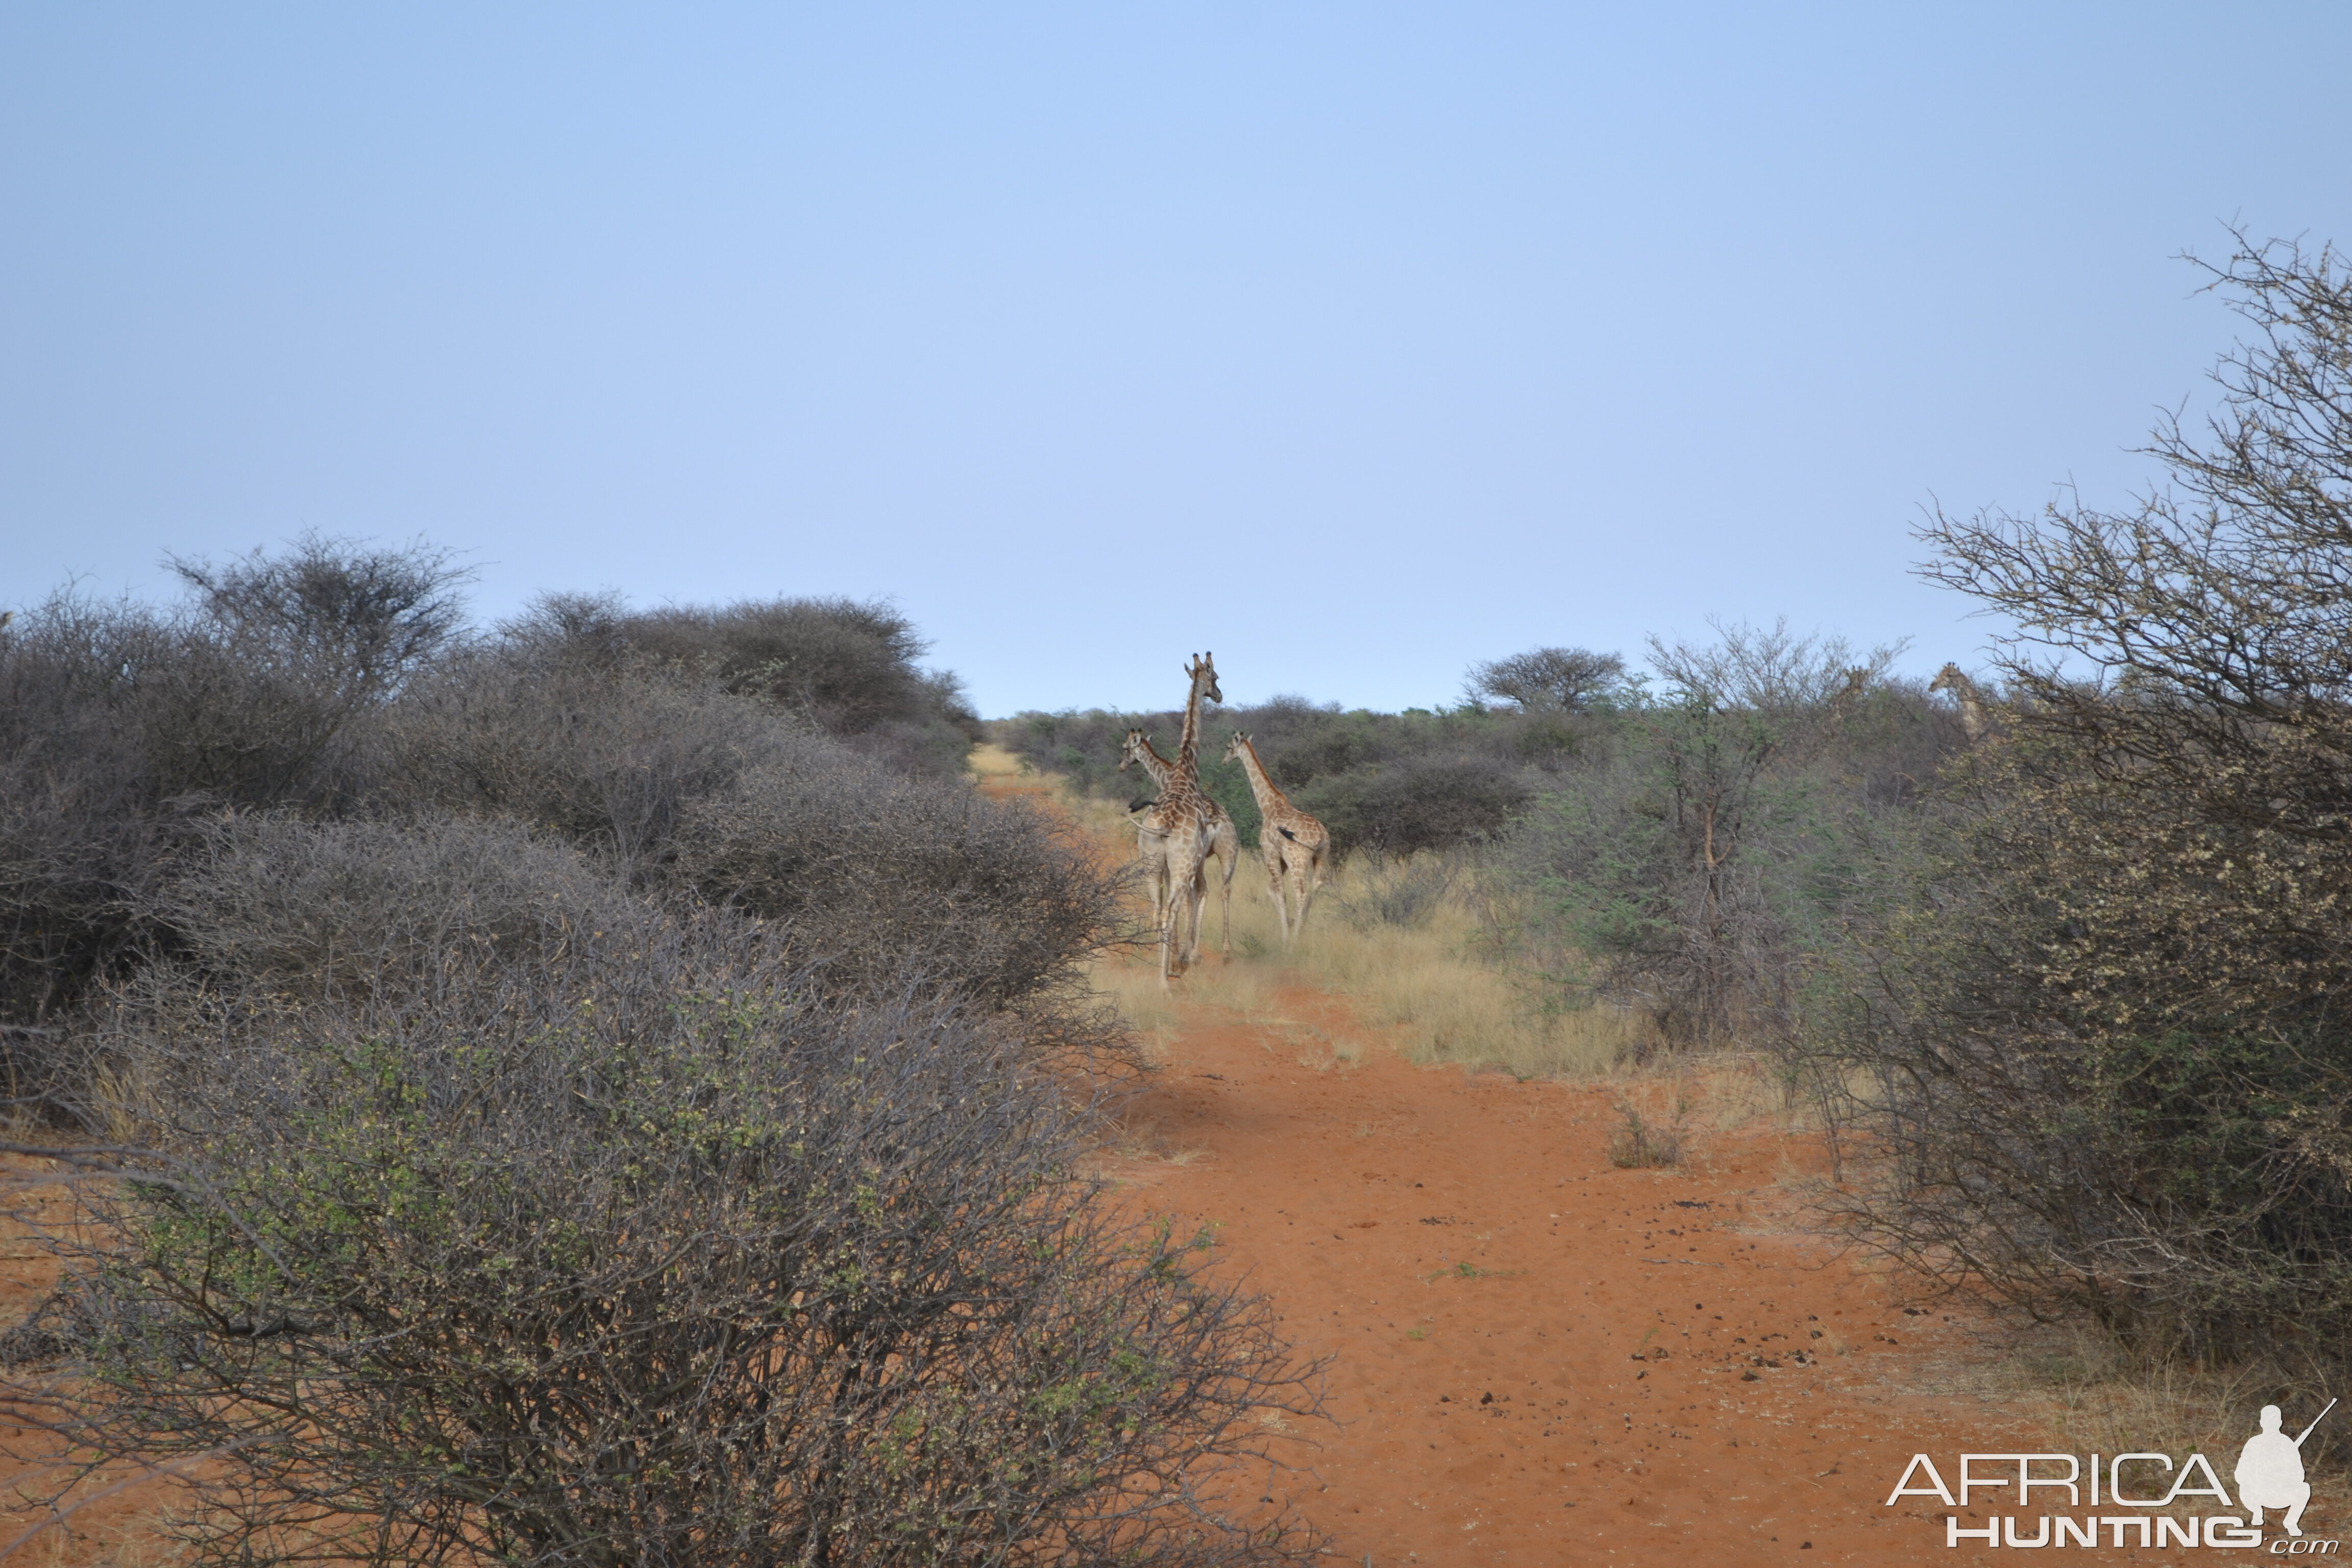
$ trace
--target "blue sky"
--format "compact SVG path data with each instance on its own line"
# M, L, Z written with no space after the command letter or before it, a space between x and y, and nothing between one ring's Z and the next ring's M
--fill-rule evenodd
M2158 408L2192 395L2236 323L2177 256L2226 251L2225 219L2260 233L2352 240L2352 8L2336 5L1843 6L1167 5L1163 6L0 4L0 603L31 601L70 576L92 593L163 592L163 552L229 553L299 531L433 540L470 552L486 618L543 589L616 589L641 604L819 592L895 597L987 711L1177 702L1184 654L1214 648L1231 700L1289 692L1381 708L1449 700L1469 661L1559 642L1637 652L1644 635L1701 636L1711 614L1915 642L1914 668L1977 657L1990 627L1908 574L1922 506L2037 508L2064 481L2112 504L2152 477L2136 445Z

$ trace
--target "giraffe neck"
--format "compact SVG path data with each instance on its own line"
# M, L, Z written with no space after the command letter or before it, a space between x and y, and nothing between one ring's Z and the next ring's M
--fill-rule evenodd
M1990 710L1979 689L1971 678L1953 666L1948 666L1932 689L1939 688L1950 690L1957 705L1963 732L1972 743L1985 738L1992 729Z
M1265 773L1251 741L1244 740L1239 746L1239 757L1262 814L1269 814L1273 808L1287 808L1289 804L1286 795L1273 783Z
M1190 776L1175 763L1160 755L1146 738L1141 743L1139 763L1160 787L1160 795L1152 809L1152 819L1158 826L1156 831L1169 832L1179 823L1190 822L1205 832L1213 805L1198 785L1197 777Z
M1958 693L1958 704L1963 731L1971 740L1980 739L1990 731L1990 721L1987 708L1972 685L1962 686Z
M1172 766L1177 774L1188 784L1197 778L1197 739L1202 688L1197 674L1192 683L1183 720L1179 746Z

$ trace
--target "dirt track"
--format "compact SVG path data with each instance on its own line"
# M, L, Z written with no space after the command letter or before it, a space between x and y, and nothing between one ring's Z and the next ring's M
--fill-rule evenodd
M1907 1316L1877 1282L1790 1227L1793 1201L1781 1180L1805 1146L1769 1131L1722 1134L1690 1169L1620 1171L1605 1153L1617 1116L1603 1090L1416 1067L1376 1049L1350 1067L1315 1041L1362 1039L1339 999L1291 992L1276 1026L1202 1017L1177 1037L1168 1067L1129 1112L1135 1148L1107 1168L1150 1209L1216 1226L1227 1262L1272 1295L1301 1348L1331 1357L1331 1411L1339 1419L1305 1472L1272 1480L1336 1536L1344 1561L1379 1564L1703 1560L1727 1563L1943 1560L1942 1510L1881 1506L1912 1453L2005 1448L2002 1413L1978 1401L1899 1396L1895 1391L1965 1341L1965 1328L1937 1312Z

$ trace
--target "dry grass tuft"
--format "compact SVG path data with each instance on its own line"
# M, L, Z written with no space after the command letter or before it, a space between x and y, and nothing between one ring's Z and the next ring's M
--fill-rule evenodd
M1654 1168L1677 1166L1683 1163L1685 1150L1685 1125L1689 1108L1687 1100L1678 1097L1670 1116L1661 1121L1654 1113L1646 1121L1640 1107L1620 1098L1613 1103L1624 1124L1612 1131L1609 1142L1609 1156L1612 1164L1620 1168Z
M2325 1367L2297 1370L2268 1358L2225 1367L2202 1366L2178 1359L2135 1357L2091 1327L2069 1325L2030 1333L2008 1365L2011 1377L2026 1391L2053 1402L2053 1425L2079 1448L2110 1454L2146 1450L2179 1455L2199 1450L2220 1463L2257 1430L2259 1410L2266 1404L2279 1404L2289 1433L2300 1432L2324 1407L2332 1390ZM2346 1409L2340 1405L2313 1432L2303 1451L2315 1479L2324 1471L2341 1476L2352 1447L2352 1425L2338 1426Z
M982 742L973 746L967 757L967 767L984 784L994 784L1033 782L1042 784L1047 781L1023 759L1001 746L991 742Z

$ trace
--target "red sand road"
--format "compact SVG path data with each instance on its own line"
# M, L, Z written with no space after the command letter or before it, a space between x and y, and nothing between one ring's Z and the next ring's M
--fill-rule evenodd
M1603 1090L1422 1068L1374 1050L1360 1065L1301 1065L1297 1034L1214 1019L1205 1011L1127 1116L1142 1153L1107 1165L1148 1209L1217 1226L1222 1259L1271 1295L1300 1348L1330 1358L1330 1409L1342 1424L1275 1486L1336 1536L1342 1561L1380 1565L1700 1561L1722 1563L1948 1561L1938 1504L1883 1507L1910 1456L2047 1446L1985 1402L1897 1394L1969 1332L1939 1311L1907 1316L1884 1286L1792 1226L1796 1201L1780 1179L1809 1142L1768 1131L1721 1136L1686 1170L1620 1171L1605 1156L1609 1129L1622 1124ZM1366 1037L1335 997L1291 992L1283 1011L1341 1040Z

